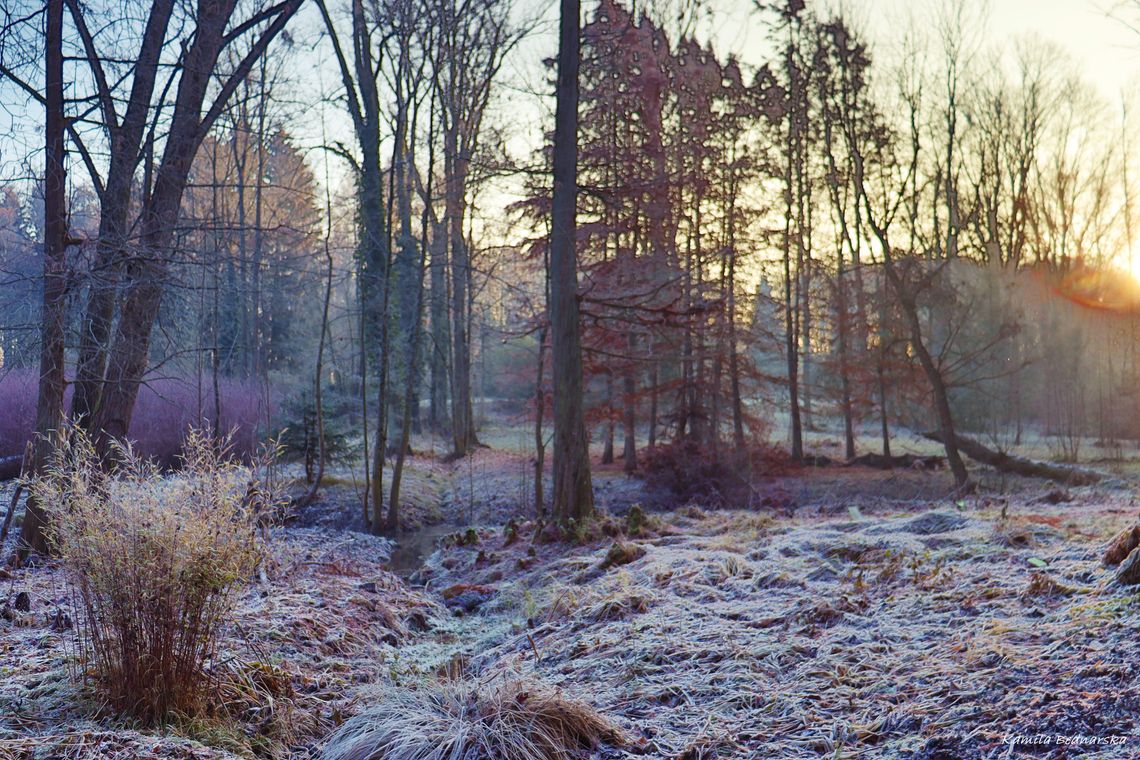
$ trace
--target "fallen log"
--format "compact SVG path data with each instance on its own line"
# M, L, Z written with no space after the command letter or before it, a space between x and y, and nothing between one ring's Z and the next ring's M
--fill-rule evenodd
M938 456L919 456L908 454L890 456L874 453L867 453L847 461L843 466L860 466L882 470L903 469L912 469L933 470L942 468L945 464L945 458Z
M955 440L959 451L974 460L1004 472L1048 479L1071 485L1088 485L1099 481L1107 477L1104 473L1087 468L1067 464L1035 460L990 449L977 441L961 435L955 435ZM944 443L944 439L940 432L924 432L923 437L939 443Z
M0 457L0 481L9 480L20 476L23 458L20 454L14 456Z

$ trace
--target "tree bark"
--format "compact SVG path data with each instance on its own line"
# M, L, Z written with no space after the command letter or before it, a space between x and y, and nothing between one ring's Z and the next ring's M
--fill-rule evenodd
M433 430L446 429L449 417L447 407L449 382L448 371L448 347L450 343L450 328L448 320L446 274L448 265L446 228L442 223L434 221L431 244L430 276L431 290L430 313L431 335L430 391L429 424Z
M627 473L633 473L637 468L636 441L636 385L633 367L627 367L623 375L624 431L623 460L623 470ZM627 336L627 348L631 361L635 354L636 346L634 335L630 332Z
M536 412L534 433L535 443L534 477L534 493L536 517L542 521L545 517L544 471L545 459L545 442L543 432L545 409L544 366L548 326L544 324L538 335L538 347L537 366L535 384L535 396Z
M155 0L151 6L137 60L126 112L120 125L112 112L105 113L110 149L110 161L104 190L100 198L100 217L95 262L89 274L87 301L79 341L71 415L76 424L90 432L94 431L94 417L100 406L115 304L115 290L122 260L127 256L132 185L142 150L142 143L158 73L158 66L174 4L172 0ZM75 0L71 0L69 6L78 26L82 24L82 14ZM90 65L94 70L100 65L94 48L87 50Z
M39 474L47 464L62 426L65 379L64 332L66 316L66 256L67 216L65 194L63 69L62 33L63 17L63 0L49 0L47 7L45 51L45 107L44 259L43 264L44 279L40 366L36 421L36 437L31 472ZM48 517L42 506L30 497L26 504L20 539L19 557L22 561L30 550L42 554L48 551L46 531Z
M452 416L453 454L457 457L464 457L477 442L475 435L471 394L470 338L468 328L469 309L468 292L470 261L463 229L463 223L466 212L465 194L468 159L459 154L458 137L452 128L445 139L445 149L450 155L446 197L446 213L450 245L452 301L451 307L452 357Z
M606 402L607 417L605 425L605 436L601 461L603 465L612 464L614 459L615 422L613 417L614 401L614 379L612 371L606 373L605 383L606 393Z
M583 384L576 246L577 152L577 129L580 9L580 0L561 0L553 166L550 298L549 308L552 336L552 358L554 413L553 480L553 513L564 526L573 520L580 526L593 513L593 497L583 405Z

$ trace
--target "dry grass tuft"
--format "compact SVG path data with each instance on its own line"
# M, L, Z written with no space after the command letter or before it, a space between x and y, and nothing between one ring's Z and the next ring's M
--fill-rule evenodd
M1061 537L1060 532L1041 516L1005 517L995 522L992 529L991 540L998 545L1013 549L1031 548Z
M104 472L90 440L76 429L61 443L44 474L30 484L31 493L52 511L52 543L64 563L75 609L80 664L110 707L145 722L159 721L173 712L192 714L199 708L208 679L205 668L215 655L220 629L232 613L234 590L255 570L262 556L257 520L280 502L253 470L227 457L227 449L201 431L191 430L186 439L181 470L168 478L126 446L114 451L116 466L110 474Z
M1115 566L1124 561L1133 550L1140 546L1140 525L1135 525L1116 534L1106 549L1103 562L1107 566Z
M622 565L628 564L644 556L646 552L644 547L636 543L624 541L615 541L607 551L600 565L603 570Z
M515 678L493 682L447 681L419 689L390 688L376 706L344 723L329 739L321 756L323 760L490 760L569 760L603 743L618 745L625 743L620 731L589 705L567 698L550 686L531 680Z
M1024 597L1033 597L1042 596L1046 597L1067 596L1077 593L1079 589L1060 582L1043 571L1033 571L1026 589L1023 594Z
M618 620L634 615L647 612L652 605L653 600L651 595L642 589L623 589L603 599L584 610L583 614L585 618L593 622L600 622Z

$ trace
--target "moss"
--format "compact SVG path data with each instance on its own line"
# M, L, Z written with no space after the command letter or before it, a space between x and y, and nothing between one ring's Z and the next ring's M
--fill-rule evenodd
M519 536L518 526L515 520L511 518L504 528L504 544L508 546L513 544L518 540Z
M634 536L640 535L646 523L646 516L644 511L640 504L634 504L627 513L626 518L626 531L627 535Z
M646 552L644 547L636 543L624 541L615 541L611 545L602 561L600 566L602 570L628 564L644 556Z

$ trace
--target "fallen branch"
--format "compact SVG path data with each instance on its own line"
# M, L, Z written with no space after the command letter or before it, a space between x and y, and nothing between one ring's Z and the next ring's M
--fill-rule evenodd
M16 475L21 478L16 485L9 505L8 510L0 527L0 546L3 545L7 537L24 485L22 478L27 474L25 470L31 458L32 450L32 442L26 442L24 454L20 458L20 464Z
M958 449L972 459L1004 472L1034 477L1044 478L1071 485L1088 485L1102 480L1106 475L1098 471L1073 465L1035 460L998 451L991 449L972 439L959 435L954 435ZM939 443L945 443L940 432L924 432L923 437Z

